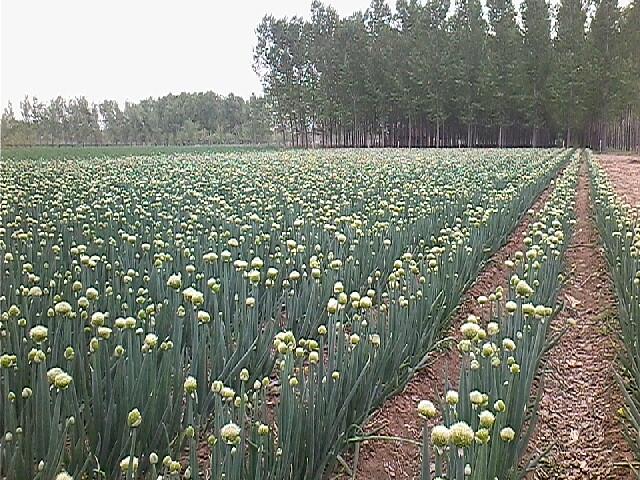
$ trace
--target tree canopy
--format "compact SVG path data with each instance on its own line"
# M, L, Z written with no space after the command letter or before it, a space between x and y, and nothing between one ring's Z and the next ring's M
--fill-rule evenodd
M149 98L136 103L127 102L122 109L116 101L106 100L98 104L91 104L83 97L68 99L58 97L47 103L42 102L35 98L26 97L20 104L21 119L17 120L11 104L6 108L2 118L2 144L141 144L172 145L176 144L263 143L272 141L271 122L263 97L252 96L247 100L235 95L221 96L211 92L201 93L183 93L179 95L167 95L156 99Z
M264 17L256 31L255 68L262 80L267 102L274 113L275 126L292 145L361 146L547 145L557 143L614 143L624 148L635 148L640 139L638 118L640 82L639 28L637 0L621 10L615 0L564 0L552 7L547 0L522 0L517 10L511 0L455 0L453 4L436 0L397 0L394 14L383 0L373 0L367 9L342 19L332 7L313 1L309 19Z

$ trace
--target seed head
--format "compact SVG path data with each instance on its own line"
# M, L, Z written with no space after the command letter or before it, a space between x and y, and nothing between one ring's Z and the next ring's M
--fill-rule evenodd
M29 333L30 337L35 343L40 344L46 340L48 335L48 331L47 327L40 325L32 327Z
M446 394L445 399L448 404L452 406L454 406L458 404L459 398L458 392L453 390L449 390Z
M54 383L55 387L59 390L66 390L71 383L72 381L72 377L68 374L64 372L62 372L55 377Z
M500 430L500 437L503 441L507 442L511 442L515 437L515 431L510 427L505 427Z
M480 423L481 426L487 428L491 428L495 422L495 418L494 414L487 410L483 410L479 415Z
M438 425L433 428L431 435L431 440L434 446L442 448L446 446L449 442L450 438L450 431L446 426L442 425Z
M483 404L484 402L484 395L480 392L476 390L470 392L469 397L472 404L478 406Z
M240 438L241 428L234 423L228 423L221 428L220 435L223 440L229 445L236 445L240 443Z
M70 304L68 302L62 301L60 302L55 304L54 309L55 313L59 315L66 316L67 316L72 312L72 308Z
M418 404L417 409L420 416L426 419L436 418L437 414L437 410L432 402L428 400L421 400Z
M134 472L137 471L138 467L138 457L133 457L133 460L130 460L130 456L126 457L120 461L120 468L122 472L127 472L131 468Z
M184 390L187 395L193 395L197 390L197 383L196 379L192 376L188 376L185 380L183 386Z
M449 428L450 434L450 440L452 444L459 448L463 448L471 446L474 440L475 434L472 428L464 421L459 422L455 423Z
M129 412L127 419L128 426L131 428L136 428L140 426L142 421L142 416L140 412L137 408L135 408Z

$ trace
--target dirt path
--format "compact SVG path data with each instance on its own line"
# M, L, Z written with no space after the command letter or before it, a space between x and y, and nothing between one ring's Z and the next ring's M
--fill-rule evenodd
M554 332L564 327L571 316L577 321L577 325L569 329L560 342L550 353L544 366L545 372L544 396L541 405L537 433L532 442L532 448L541 451L551 446L551 450L532 477L536 479L625 479L634 478L625 463L632 458L622 433L615 411L622 406L621 396L612 375L616 367L616 355L620 348L616 336L616 313L613 289L590 206L589 183L587 166L583 163L578 184L576 210L577 222L566 259L567 282L559 295L566 308L554 319L551 327Z
M635 206L640 206L640 156L628 155L610 155L605 154L601 155L597 155L596 159L605 170L616 188L617 193L627 202Z
M418 417L416 411L417 404L421 399L437 400L439 391L442 395L446 378L457 384L460 356L456 350L448 350L435 355L433 364L418 373L408 384L403 392L387 400L364 428L365 434L373 434L383 436L394 436L416 440L420 440L422 429L422 421ZM414 445L403 442L379 441L362 442L356 478L363 480L409 479L419 478L420 458L419 449ZM522 249L523 235L532 217L528 212L510 236L506 244L492 257L464 297L460 307L452 320L451 337L459 337L458 329L470 313L477 308L476 298L480 295L489 294L499 286L507 287L508 269L504 264L505 260L512 258L515 251ZM538 198L529 212L536 210L545 203L551 191L550 186Z

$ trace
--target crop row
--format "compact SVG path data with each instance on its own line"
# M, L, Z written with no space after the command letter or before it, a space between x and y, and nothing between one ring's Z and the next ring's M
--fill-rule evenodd
M618 300L618 315L621 328L621 337L625 352L621 356L623 370L617 377L619 385L623 393L626 407L618 411L626 424L626 436L636 457L640 460L640 213L637 208L625 203L616 193L613 185L603 168L590 156L589 162L595 218L603 243Z
M557 182L546 203L536 212L523 240L522 249L515 252L513 258L506 261L509 272L507 288L499 286L493 291L479 297L477 309L460 328L461 338L457 346L462 359L457 391L448 383L445 395L435 404L427 399L418 405L418 414L424 418L422 480L432 479L431 473L433 469L437 478L482 480L492 478L522 478L527 470L536 464L537 458L524 463L529 440L535 428L543 378L538 371L544 355L557 341L558 335L548 336L550 323L557 312L556 301L563 282L564 255L568 246L575 221L575 194L581 155L576 151L571 162ZM435 426L429 420L434 418L441 419Z

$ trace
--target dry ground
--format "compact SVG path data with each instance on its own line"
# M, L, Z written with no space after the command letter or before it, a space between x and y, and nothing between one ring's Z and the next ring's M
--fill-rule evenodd
M610 155L605 154L596 156L597 160L604 168L616 187L617 192L629 203L636 206L640 206L640 156L634 155Z

